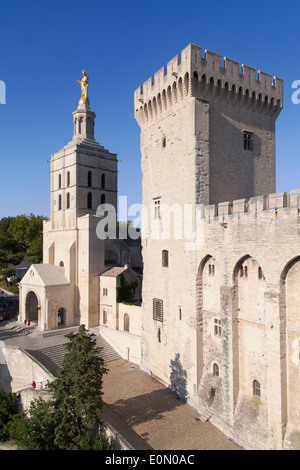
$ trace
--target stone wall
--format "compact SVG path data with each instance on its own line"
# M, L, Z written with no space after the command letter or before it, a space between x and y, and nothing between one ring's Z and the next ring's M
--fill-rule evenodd
M139 365L141 362L141 340L142 318L142 309L140 306L121 304L117 304L118 320L116 325L109 323L106 325L101 325L99 330L102 337L107 340L120 355L123 358ZM129 331L125 331L125 325L124 316L128 316ZM109 317L109 310L108 312L108 319Z
M190 45L135 91L135 117L141 128L141 144L143 183L144 224L142 238L144 273L143 281L142 368L171 387L228 435L245 447L253 449L299 448L300 404L298 396L300 363L299 359L300 329L297 323L299 298L300 241L299 220L299 190L275 194L275 121L282 107L282 81L248 67L228 59L222 63L219 55L206 51L204 58L200 47ZM163 251L168 252L168 266L163 263ZM251 144L247 149L245 135Z
M54 378L50 372L43 367L28 353L17 347L7 346L1 341L1 367L0 382L6 391L10 391L16 393L26 389L30 389L33 379L37 385L37 391L40 390L40 385L42 381L42 388L44 388L47 380L52 381Z

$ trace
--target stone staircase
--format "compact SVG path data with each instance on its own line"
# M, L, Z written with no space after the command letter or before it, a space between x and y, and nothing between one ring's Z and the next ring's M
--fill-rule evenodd
M61 368L64 356L66 351L65 344L59 344L57 345L51 346L34 350L30 349L25 349L27 353L28 353L36 360L54 376L56 377L60 368ZM95 338L96 340L96 346L103 348L100 355L103 359L105 363L118 359L121 359L119 355L107 341L99 335Z

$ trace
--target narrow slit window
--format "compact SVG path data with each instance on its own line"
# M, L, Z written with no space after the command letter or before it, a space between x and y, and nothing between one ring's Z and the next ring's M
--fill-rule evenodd
M220 320L216 318L214 320L214 335L217 336L221 336L221 320Z
M258 397L260 398L261 394L261 389L260 382L256 380L254 380L253 383L253 396Z
M92 185L92 172L90 171L88 171L87 182L89 187L93 186Z
M169 254L168 250L163 250L162 253L162 266L164 267L168 267L169 265Z
M102 174L101 177L101 188L104 189L105 189L105 182L106 184L105 179L106 179L105 174Z
M154 204L155 204L154 209L154 217L155 219L159 219L160 217L160 200L156 200Z
M87 196L87 207L88 209L92 209L92 194L90 191Z
M251 132L244 131L243 135L243 139L244 149L247 150L253 150L253 133Z
M213 366L213 375L214 377L218 377L219 375L219 367L217 363L214 363Z

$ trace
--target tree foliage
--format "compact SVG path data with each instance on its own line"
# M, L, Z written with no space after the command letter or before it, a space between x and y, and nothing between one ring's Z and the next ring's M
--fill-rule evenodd
M11 392L7 392L2 388L0 388L0 441L6 441L9 437L9 430L8 425L12 416L16 415L19 411L19 406L18 397Z
M31 214L29 216L21 215L14 217L7 217L0 219L0 264L3 268L9 263L17 264L24 260L33 263L38 263L42 261L43 231L43 221L48 218Z
M93 334L88 334L84 325L81 325L78 332L65 335L70 340L66 345L67 352L64 358L62 366L57 379L51 383L50 387L54 394L55 402L55 408L59 414L60 418L60 422L55 431L56 439L56 443L63 446L64 449L73 449L80 448L83 436L93 431L97 422L99 422L103 405L102 394L103 375L108 372L100 355L101 348L96 346L96 341Z
M134 293L133 295L134 290L137 286L138 285L136 281L132 282L127 282L123 273L120 276L120 285L117 289L117 302L120 303L132 304L134 301Z
M59 418L54 409L52 401L45 401L40 397L31 402L28 412L21 411L21 412L13 416L9 424L9 435L20 448L27 450L58 450L59 448L54 444L55 430Z

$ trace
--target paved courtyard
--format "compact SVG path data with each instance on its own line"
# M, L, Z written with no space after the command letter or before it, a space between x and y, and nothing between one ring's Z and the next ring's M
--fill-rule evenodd
M152 449L159 450L234 450L241 448L232 442L210 423L201 421L197 412L176 394L152 377L140 370L138 366L120 359L108 364L109 372L104 378L104 400L109 410L147 443Z

